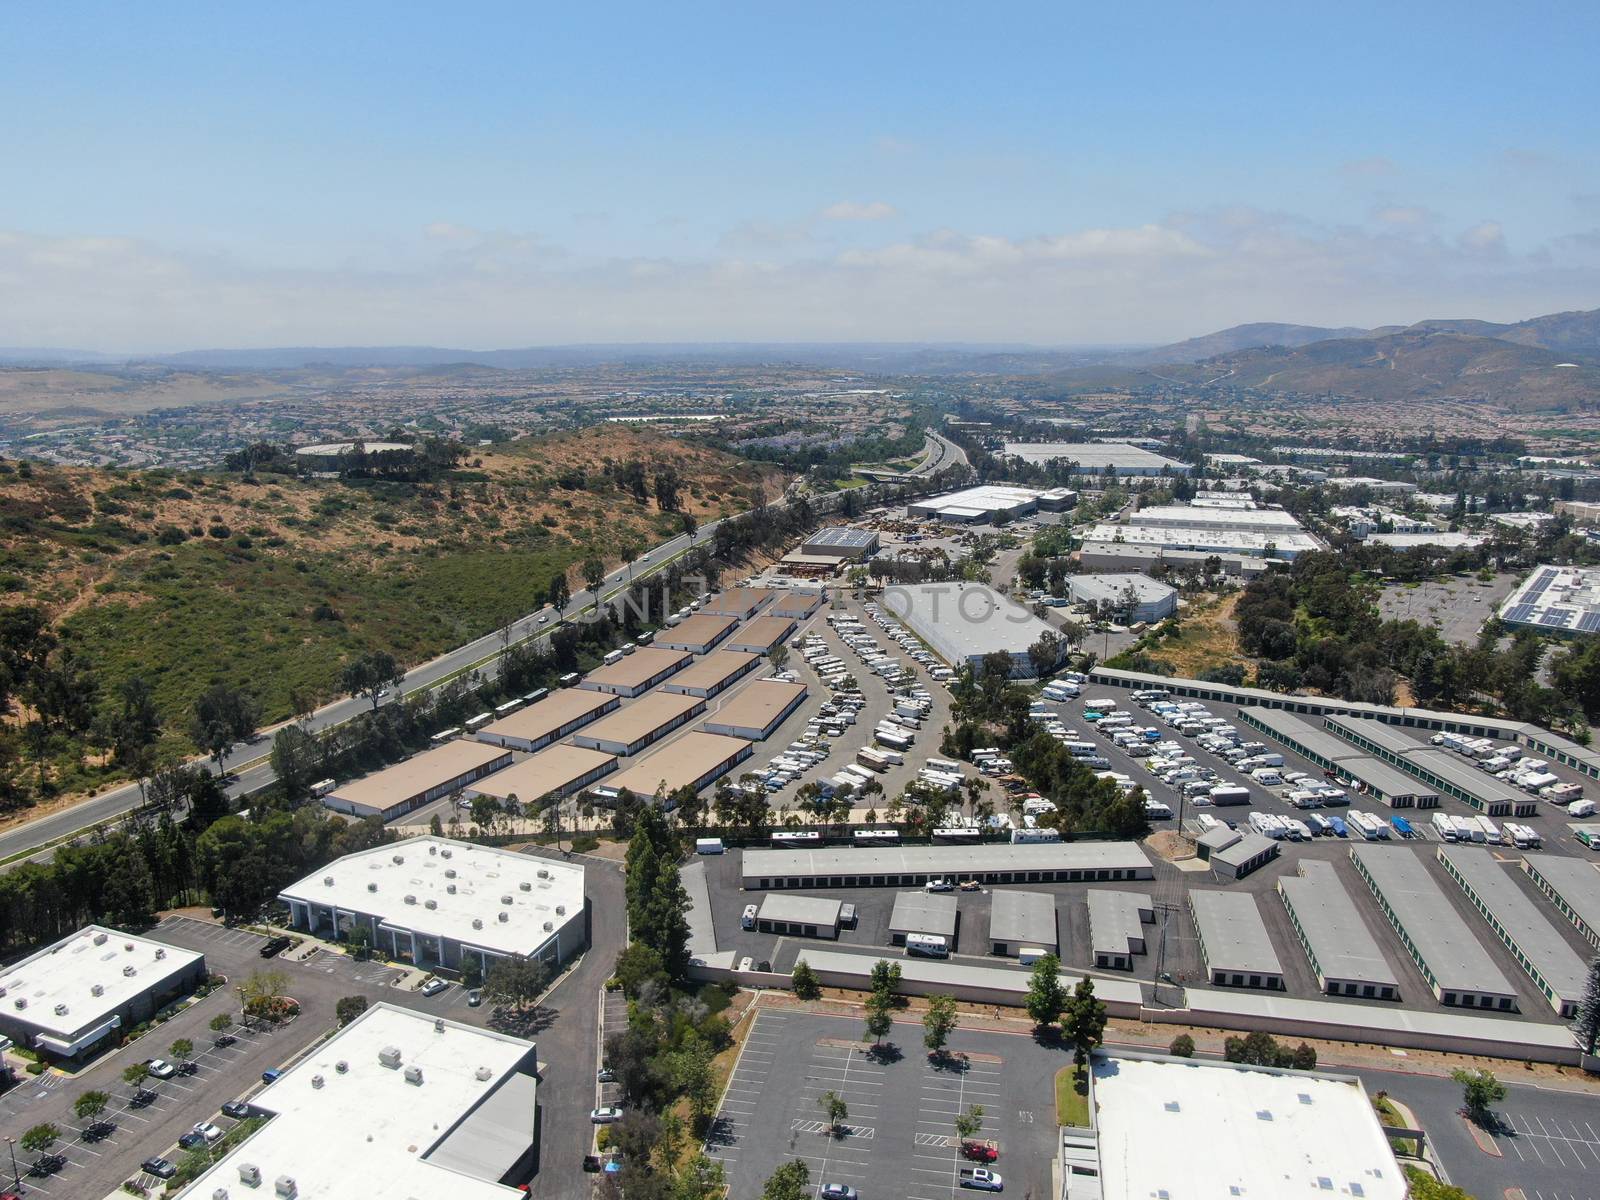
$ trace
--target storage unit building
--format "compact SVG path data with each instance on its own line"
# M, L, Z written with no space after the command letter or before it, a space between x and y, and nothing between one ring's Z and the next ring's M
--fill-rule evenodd
M509 749L469 740L456 740L416 754L400 763L339 786L322 798L322 803L330 809L361 817L377 815L388 821L412 811L511 764L513 756Z
M1196 838L1197 856L1202 861L1209 861L1213 855L1236 845L1242 841L1243 835L1226 825L1218 824L1208 829Z
M741 739L691 731L591 789L601 799L613 799L624 787L640 797L653 796L659 791L668 796L684 787L698 792L750 756L751 744Z
M1146 953L1145 925L1154 922L1154 912L1151 897L1147 894L1105 889L1090 889L1087 894L1091 949L1095 968L1132 970L1134 956Z
M1239 840L1219 850L1212 850L1207 859L1213 871L1221 878L1242 879L1278 857L1280 852L1280 845L1278 841L1255 832L1242 835Z
M991 895L989 934L990 952L995 955L1013 957L1028 949L1038 949L1057 954L1059 945L1055 899L1051 894L997 888Z
M759 667L763 660L760 655L728 650L719 650L695 661L661 685L663 690L708 699L715 696Z
M703 604L701 609L703 613L735 617L740 620L745 620L775 601L781 595L776 589L742 587L730 589L714 596Z
M197 988L208 977L203 954L97 925L90 925L14 963L0 973L0 1032L20 1047L38 1053L44 1060L83 1061L96 1051L117 1044L123 1032L150 1019L163 1006Z
M1352 780L1363 794L1394 808L1434 809L1439 803L1438 793L1423 783L1364 753L1356 747L1325 729L1318 729L1302 718L1282 710L1259 707L1244 707L1237 710L1240 720L1265 734L1319 767Z
M673 627L663 628L656 633L653 644L658 649L687 651L697 654L705 654L727 638L737 628L739 621L734 617L703 613L696 613Z
M1189 906L1195 922L1210 981L1214 986L1247 987L1284 991L1283 971L1254 897L1246 893L1194 889L1189 892Z
M827 598L824 590L815 588L797 588L786 591L771 607L770 614L776 616L787 617L796 621L804 621L822 607Z
M1474 767L1459 755L1433 747L1386 723L1370 719L1330 715L1325 718L1326 727L1355 746L1415 777L1437 792L1451 796L1490 816L1534 816L1539 805L1533 797Z
M796 627L794 619L785 616L765 615L748 622L731 635L726 644L729 649L761 654L766 654L789 637Z
M1281 877L1277 885L1291 924L1325 994L1388 1000L1400 999L1399 982L1333 865L1323 860L1300 859L1298 875Z
M564 797L581 790L615 770L618 759L611 753L569 745L558 745L550 747L531 757L468 786L465 790L466 796L487 796L502 800L514 796L525 805L531 805L548 796Z
M756 927L760 932L784 935L836 939L839 931L842 903L836 900L783 893L772 893L763 898L756 920Z
M908 846L832 847L810 850L746 850L741 857L743 888L751 889L921 886L931 879L974 879L983 883L1087 882L1153 879L1152 865L1141 847L1131 842L1060 842L1047 843Z
M474 734L477 741L531 753L563 738L592 721L617 709L621 701L614 695L578 689L561 689L542 700L485 726Z
M747 685L708 716L701 726L704 732L744 738L753 741L764 740L781 725L783 721L799 707L806 697L807 689L804 684L762 679Z
M1596 949L1600 951L1600 873L1591 863L1565 855L1536 853L1526 855L1523 860L1523 868L1535 885Z
M689 664L694 656L688 651L649 647L640 649L616 662L591 671L580 683L581 688L630 698L639 696Z
M931 893L917 891L897 893L889 922L890 941L893 946L904 946L908 934L920 934L945 937L948 948L955 949L958 920L958 908L956 896L950 893Z
M1525 894L1488 849L1442 845L1437 850L1438 860L1521 966L1540 993L1563 1020L1574 1017L1583 998L1588 971L1585 963L1531 897Z
M1406 847L1359 844L1350 847L1350 857L1357 871L1377 899L1382 912L1439 1001L1448 1006L1513 1011L1517 1008L1516 990L1480 944L1415 852Z
M662 692L640 699L616 712L580 730L572 739L576 745L618 755L633 755L706 711L706 702L698 697Z

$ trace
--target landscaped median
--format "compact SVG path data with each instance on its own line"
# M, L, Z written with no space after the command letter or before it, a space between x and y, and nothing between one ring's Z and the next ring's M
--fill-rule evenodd
M1059 1125L1080 1128L1092 1128L1089 1100L1088 1068L1069 1064L1060 1068L1055 1077L1055 1086L1057 1121Z

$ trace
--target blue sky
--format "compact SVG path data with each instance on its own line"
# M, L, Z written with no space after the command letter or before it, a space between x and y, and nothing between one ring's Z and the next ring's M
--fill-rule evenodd
M587 340L990 340L1055 344L1163 341L1250 319L1369 325L1459 314L1503 319L1600 303L1600 156L1595 125L1600 6L1566 2L1300 5L1147 2L1138 4L493 5L9 5L0 22L0 343L151 351L206 345L437 343L479 347Z

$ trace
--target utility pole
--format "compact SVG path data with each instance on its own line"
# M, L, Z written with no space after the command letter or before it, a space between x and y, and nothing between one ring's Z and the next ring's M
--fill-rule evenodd
M16 1156L16 1139L8 1135L5 1139L9 1149L14 1178L14 1190L18 1195L22 1194L22 1186L20 1180L20 1173Z

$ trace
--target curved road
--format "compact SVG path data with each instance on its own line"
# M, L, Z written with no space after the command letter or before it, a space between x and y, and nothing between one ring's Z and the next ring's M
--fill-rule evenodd
M136 807L140 798L137 786L129 783L0 833L0 862L38 850L33 859L47 857L48 848L90 828L115 819ZM431 688L474 667L491 676L506 643L498 630L406 671L400 690L405 695ZM275 779L268 758L274 727L262 730L225 756L224 763L232 777L227 789L230 796L248 796L270 785ZM630 575L651 574L711 533L721 522L712 520L699 528L694 539L683 533L645 552L630 568L627 564L608 575L600 588L603 601L609 601L630 582ZM309 730L320 731L345 722L369 706L366 700L346 697L318 709L303 721ZM561 623L557 611L547 606L516 620L511 627L511 644L546 636ZM963 450L939 435L928 431L929 454L908 477L928 475L965 458ZM594 601L591 591L574 591L567 609L576 619ZM214 771L214 762L196 759L201 764ZM813 505L821 510L823 498L813 499Z

